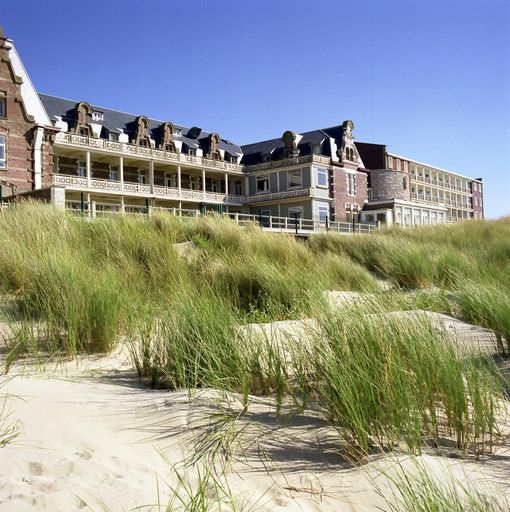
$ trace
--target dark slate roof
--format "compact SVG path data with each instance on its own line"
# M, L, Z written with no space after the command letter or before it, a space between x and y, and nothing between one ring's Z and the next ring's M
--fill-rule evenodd
M271 155L271 160L276 160L284 157L282 153L284 149L284 144L281 138L277 138L241 146L243 154L242 164L253 165L262 162L264 155ZM328 138L336 138L331 135L324 129L319 129L306 132L300 134L302 137L298 144L300 155L306 155L311 153L311 145L321 145L321 153L325 156L330 156L330 144L323 144ZM342 134L341 126L336 127L339 138Z
M107 138L109 132L118 132L122 130L129 136L130 140L134 138L136 126L136 122L137 115L122 112L104 108L99 106L91 105L93 111L103 112L103 120L97 122L103 126L103 131L101 136ZM78 101L66 99L45 94L39 93L39 96L48 115L51 121L56 121L55 116L59 116L72 127L74 120L74 110ZM190 147L205 147L206 139L211 134L196 127L189 128L173 123L176 129L181 130L181 135L174 135L174 140L179 140ZM159 130L164 121L147 118L149 119L149 132L151 137L157 142L159 139ZM221 139L220 148L231 154L242 154L241 147L227 140Z

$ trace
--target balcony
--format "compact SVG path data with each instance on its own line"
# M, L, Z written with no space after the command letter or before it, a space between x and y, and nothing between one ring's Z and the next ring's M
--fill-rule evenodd
M304 156L272 161L260 164L247 166L247 170L250 172L253 172L271 169L283 167L288 167L292 166L305 164L310 163L314 163L322 165L329 165L331 161L330 157L326 157L319 155L312 154Z
M83 190L95 192L115 193L129 195L140 195L145 197L164 198L178 200L198 202L204 201L218 203L227 203L241 205L245 203L247 197L240 195L229 194L200 190L182 189L154 185L152 193L150 185L128 182L113 181L102 179L90 179L90 186L87 186L87 178L67 175L53 175L53 185L55 185L75 190Z
M159 162L182 164L188 167L208 168L212 170L220 170L238 173L242 173L243 166L239 164L218 160L214 160L202 157L171 152L149 147L138 146L127 143L117 142L104 139L72 134L65 132L60 132L55 135L55 144L57 145L82 148L87 150L104 152L121 156L131 156L146 159L152 159Z
M267 193L258 193L254 195L246 197L246 203L256 203L266 201L270 201L290 198L303 197L315 197L315 189L311 188L304 188L300 189L296 189L277 192Z

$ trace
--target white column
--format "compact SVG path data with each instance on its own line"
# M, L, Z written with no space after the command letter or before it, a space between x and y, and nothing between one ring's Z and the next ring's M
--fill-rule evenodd
M180 198L182 195L181 170L180 164L177 168L177 185L179 196ZM178 207L181 208L181 206Z
M202 171L202 180L203 198L205 202L206 196L206 173L204 168Z
M125 203L124 196L121 196L121 213L124 214L125 212Z
M122 192L124 189L124 173L123 158L121 155L119 158L119 170L120 188Z
M150 193L153 194L154 192L154 162L151 158L150 162L149 171L149 175Z
M91 187L91 160L90 153L88 150L86 153L86 176L87 188L90 189Z
M314 168L312 165L310 168L310 184L311 188L315 188L314 178L315 174L314 172Z
M229 186L228 177L228 173L226 173L224 174L225 184L225 194L228 195L229 193Z

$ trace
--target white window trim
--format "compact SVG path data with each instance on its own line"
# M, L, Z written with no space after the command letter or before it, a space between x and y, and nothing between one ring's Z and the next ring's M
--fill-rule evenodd
M145 170L142 170L138 169L138 184L141 185L146 185L147 183L147 174ZM142 175L144 177L143 182L141 179Z
M264 175L261 175L256 177L256 188L255 193L257 194L261 194L269 192L270 188L270 178L268 174ZM259 185L258 187L259 182L261 182L266 180L267 186L264 190L259 190Z
M119 181L119 171L118 166L114 166L110 165L109 168L109 181ZM112 177L112 173L116 173L117 177L118 178L114 179Z
M3 146L4 150L4 158L0 160L0 169L6 169L7 167L7 138L6 134L0 134L0 137L3 138L3 143L0 144L1 145Z
M295 169L293 170L288 170L287 173L287 189L295 189L302 188L303 186L303 174L302 169ZM299 172L299 184L291 184L291 180L290 177L293 173L296 177Z
M357 183L356 174L357 173L353 172L346 171L346 195L350 197L356 197L357 195ZM349 177L352 177L352 193L351 190L351 178Z
M317 221L325 223L327 219L321 220L321 211L326 212L326 217L329 221L330 215L330 210L329 206L325 205L318 205L317 208Z
M87 174L86 161L77 160L77 176L80 177L86 177ZM83 169L83 174L79 171L82 169Z
M316 167L315 170L316 187L319 188L324 189L328 189L329 187L329 174L328 169L321 167ZM326 183L327 184L323 185L319 183L319 174L325 174L326 178Z

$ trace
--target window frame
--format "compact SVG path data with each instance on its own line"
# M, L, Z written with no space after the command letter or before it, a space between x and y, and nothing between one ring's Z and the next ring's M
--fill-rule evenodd
M268 174L264 175L256 176L256 194L260 194L267 193L270 191L270 179ZM266 182L266 186L259 190L259 183L263 183L261 182Z
M327 168L321 167L316 167L315 169L316 187L326 189L330 188L329 187L329 172ZM326 184L321 184L319 178L322 173L325 177Z
M317 208L317 216L319 223L324 224L326 223L326 218L329 222L330 214L330 209L328 205L318 205ZM326 213L324 219L321 219L321 213L323 212L326 211Z
M287 173L287 189L295 189L302 188L303 186L303 174L302 169L295 169L293 170L288 170ZM291 181L291 176L294 175L294 179L296 177L299 172L299 183L292 184Z
M356 173L354 172L350 172L346 171L346 195L352 197L356 197L357 193Z
M139 185L147 185L147 174L146 170L144 170L138 169L138 173L137 182Z
M87 170L86 161L78 160L77 161L77 167L76 172L78 177L85 178L87 177ZM82 170L83 172L83 173L81 172Z
M7 167L7 138L6 134L2 133L0 133L0 140L3 139L3 142L0 142L0 147L3 147L3 158L0 159L0 169L6 169Z
M0 91L0 118L2 119L6 119L7 117L7 95L5 91Z
M241 196L242 194L242 180L238 180L234 182L234 195Z
M112 181L119 182L119 176L120 178L119 170L118 166L110 165L109 168L109 181ZM113 176L116 175L116 177L114 180Z

